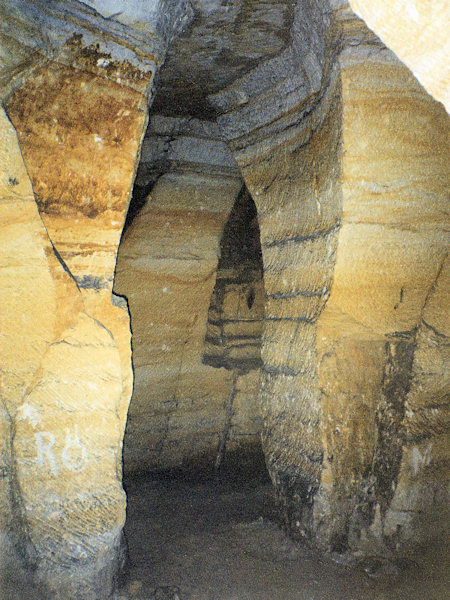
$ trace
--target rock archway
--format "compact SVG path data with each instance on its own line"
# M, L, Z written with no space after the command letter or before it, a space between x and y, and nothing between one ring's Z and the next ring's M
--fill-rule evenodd
M170 160L159 167L168 171L157 179L140 210L128 226L120 246L116 270L115 292L128 298L133 336L134 391L129 411L124 453L125 469L131 474L197 466L209 470L223 461L226 443L229 449L243 446L251 453L259 444L260 420L257 402L263 295L261 264L258 256L259 230L250 229L253 214L236 165L224 143L217 137L217 128L213 123L152 116L141 162L140 178L149 178L158 166L158 151L167 144L167 131L172 135ZM253 292L252 303L246 301L251 288Z

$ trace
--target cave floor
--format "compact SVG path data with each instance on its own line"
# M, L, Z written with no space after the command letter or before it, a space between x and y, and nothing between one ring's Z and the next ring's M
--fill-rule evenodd
M270 483L262 477L244 479L222 474L201 480L138 477L124 481L128 496L127 522L125 529L129 550L129 560L119 598L133 600L401 600L443 600L448 597L449 584L448 571L444 563L444 540L401 563L386 565L374 559L352 566L340 564L290 540L275 523L274 499Z

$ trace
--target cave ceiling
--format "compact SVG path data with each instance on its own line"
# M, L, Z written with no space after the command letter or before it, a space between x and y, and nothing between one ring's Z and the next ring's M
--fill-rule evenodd
M214 116L213 110L207 100L208 96L218 92L249 71L261 62L280 54L290 43L291 28L295 3L289 0L192 0L191 4L194 10L193 18L171 45L160 73L153 110L170 116L189 115L199 118L210 118Z

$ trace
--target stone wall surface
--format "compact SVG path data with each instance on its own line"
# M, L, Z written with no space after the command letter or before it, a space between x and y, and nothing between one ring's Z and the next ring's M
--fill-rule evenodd
M370 0L349 0L352 8L380 38L410 69L427 91L437 100L443 103L448 113L450 110L450 70L448 59L450 44L448 32L450 24L450 4L444 0L429 2L425 0L378 0L374 2Z
M14 543L14 548L2 545L3 577L15 589L16 566L12 566L19 556L25 567L34 567L36 579L44 585L46 597L77 597L83 593L107 597L111 594L117 570L125 504L118 471L123 423L118 416L123 384L119 350L110 332L85 312L82 296L74 281L63 268L56 256L39 214L12 125L2 112L2 175L2 211L7 227L2 229L2 384L3 415L13 424L5 443L9 493L2 503L10 524L2 523L2 536ZM12 525L17 527L11 536L7 528ZM108 469L99 468L99 464L108 464ZM16 313L17 319L5 318Z
M12 1L2 6L2 97L7 116L2 111L2 209L6 226L2 231L2 380L2 456L5 460L6 487L2 499L2 540L6 541L1 581L17 595L30 593L33 579L40 587L44 598L110 598L115 590L123 548L122 529L125 518L125 496L121 483L123 434L132 385L130 334L127 303L111 294L115 260L147 118L148 98L162 51L144 42L136 53L139 35L121 24L113 25L79 2L31 3ZM15 562L22 561L28 583L20 584Z
M171 172L161 177L153 188L146 203L125 232L120 248L116 270L115 291L127 297L131 315L135 385L128 418L124 452L125 467L129 473L185 466L197 462L211 465L222 460L231 426L235 446L239 435L256 437L258 420L256 406L257 379L248 377L242 380L223 364L211 366L204 361L208 314L215 284L223 229L235 202L242 184L239 178L212 177L205 174ZM247 399L253 408L250 430L245 423L252 411L243 406ZM231 410L235 396L243 408Z
M78 68L54 63L46 67L36 69L21 86L5 101L6 109L18 133L22 153L30 176L41 217L58 255L84 295L91 315L105 324L121 341L122 368L124 375L123 400L118 410L124 423L132 386L127 308L119 301L111 304L111 293L117 249L129 200L136 160L146 122L146 99L144 95L126 86ZM73 51L76 56L83 51L77 42Z
M441 105L432 99L390 51L368 42L346 47L340 56L343 106L343 156L342 163L343 215L331 294L317 325L319 377L322 393L322 423L324 438L324 470L322 476L322 490L327 497L327 518L320 514L321 528L330 518L335 520L330 540L339 549L376 537L392 551L411 535L410 521L417 520L424 504L436 512L442 507L442 494L446 487L447 469L442 465L440 449L429 459L428 469L435 471L436 479L426 492L414 490L414 477L408 482L405 474L399 482L399 473L410 460L412 442L407 432L429 401L423 381L418 382L420 368L414 366L427 351L417 339L423 334L422 315L448 249L448 225L444 218L448 201L448 119ZM441 364L442 381L434 396L436 424L444 418L443 393L448 367ZM442 426L422 428L423 444L442 447ZM439 355L446 356L445 339L436 340ZM333 516L339 509L340 523ZM414 404L409 407L411 395L415 397ZM376 511L379 518L373 526Z
M121 533L125 515L121 451L132 385L129 315L125 296L131 309L135 387L127 425L125 461L133 472L180 465L206 457L209 466L219 465L228 451L256 445L259 432L285 526L294 537L307 537L324 550L391 554L430 535L435 517L441 526L448 497L448 203L449 121L439 99L448 108L448 5L443 2L349 2L374 32L350 10L347 1L255 2L251 0L146 1L142 3L8 0L0 5L0 208L2 219L0 252L1 352L0 514L1 578L9 598L20 597L19 572L23 569L28 593L35 582L45 598L110 600L114 594L123 550ZM157 71L168 56L154 115L138 162ZM237 252L245 231L256 240L259 226L261 250L258 260ZM249 192L255 203L244 226L232 213ZM116 269L116 257L136 174L137 180ZM435 98L429 97L408 68Z
M264 70L256 70L211 99L224 114L218 120L242 171L246 183L256 202L261 233L266 297L262 352L261 401L264 409L263 446L287 527L295 535L306 535L323 548L340 552L371 547L388 554L419 538L421 507L428 503L428 514L441 510L449 472L442 462L442 424L446 408L442 391L437 390L434 418L439 425L424 435L436 449L436 466L431 456L425 458L436 475L434 486L420 487L415 477L397 484L399 473L408 473L407 463L413 451L406 434L414 409L406 410L410 389L420 396L414 383L419 373L415 356L422 309L448 248L445 214L448 197L448 119L441 106L426 93L408 71L343 3L337 3L326 39L328 43L327 61L319 61L307 80L316 84L314 96L302 85L293 93L289 109L279 102L271 112L271 95L256 94L258 76L264 89ZM243 96L253 76L253 95ZM445 355L446 340L441 337L439 355ZM280 82L271 80L270 93L280 88ZM414 449L414 457L425 453L422 447ZM448 365L439 368L445 381Z
M319 427L321 406L317 380L316 323L330 292L341 213L340 169L341 121L340 81L334 62L337 38L324 3L305 3L298 4L295 10L291 44L282 55L257 68L211 99L221 114L218 121L240 167L247 187L257 206L264 271L265 303L261 353L262 367L260 398L263 414L262 440L268 469L276 488L285 525L294 536L313 535L312 507L321 479L322 448Z
M243 189L236 200L223 231L220 247L220 256L217 268L216 280L210 303L203 360L206 364L246 372L259 368L261 361L260 353L264 300L264 289L259 227L257 223L256 207L247 191Z
M449 437L449 338L448 299L449 271L448 256L444 256L435 279L429 289L421 311L415 338L415 346L410 389L405 401L404 440L403 453L397 480L397 485L383 523L385 535L394 540L419 537L425 539L436 530L441 531L448 522L448 478L449 468L448 459Z

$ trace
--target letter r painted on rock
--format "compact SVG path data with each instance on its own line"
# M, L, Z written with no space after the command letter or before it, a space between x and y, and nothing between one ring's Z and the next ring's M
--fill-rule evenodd
M46 461L48 464L53 474L56 476L58 475L58 470L55 458L52 449L55 443L55 437L53 433L44 431L34 433L35 434L37 449L37 455L36 459L39 466L44 468Z

